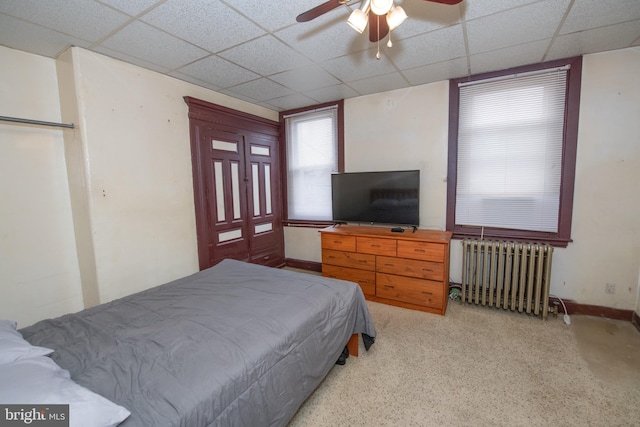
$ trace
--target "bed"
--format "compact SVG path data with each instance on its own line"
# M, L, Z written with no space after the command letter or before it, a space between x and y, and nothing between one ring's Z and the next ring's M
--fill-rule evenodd
M49 356L62 368L69 371L74 382L132 412L120 426L284 426L332 368L354 334L361 334L367 351L375 338L375 329L358 284L313 275L266 267L233 260L225 260L215 266L192 275L109 303L55 319L42 321L19 331L31 345L55 350Z

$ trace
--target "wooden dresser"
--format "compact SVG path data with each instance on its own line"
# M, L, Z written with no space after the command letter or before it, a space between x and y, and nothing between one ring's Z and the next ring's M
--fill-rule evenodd
M361 287L366 299L387 304L444 315L446 311L448 295L450 232L418 229L414 233L410 228L402 233L391 232L390 228L340 225L321 230L322 252L322 272L324 276L357 282Z

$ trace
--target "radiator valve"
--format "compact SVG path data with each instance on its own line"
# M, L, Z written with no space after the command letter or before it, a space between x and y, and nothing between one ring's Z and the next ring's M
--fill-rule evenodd
M553 303L554 307L549 307L549 312L551 312L554 318L557 318L559 310L558 309L558 305L559 305L558 301L553 301Z

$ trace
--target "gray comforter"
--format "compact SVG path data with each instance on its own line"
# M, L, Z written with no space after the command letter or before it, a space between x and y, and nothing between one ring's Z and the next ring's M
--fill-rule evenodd
M41 322L20 331L32 344L56 349L51 357L80 384L129 409L132 414L121 426L284 426L332 368L353 333L362 333L375 338L375 331L359 286L354 283L255 265L232 260L226 260L211 268L164 285L77 313Z

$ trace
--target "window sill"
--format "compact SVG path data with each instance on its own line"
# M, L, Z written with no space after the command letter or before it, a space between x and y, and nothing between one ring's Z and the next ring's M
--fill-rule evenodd
M556 234L515 230L484 229L484 234L481 229L463 229L457 228L453 230L452 239L460 240L467 239L481 239L503 241L512 241L538 243L547 243L553 247L566 248L573 239L560 237Z

